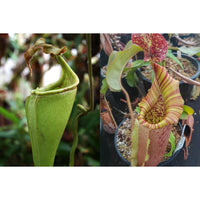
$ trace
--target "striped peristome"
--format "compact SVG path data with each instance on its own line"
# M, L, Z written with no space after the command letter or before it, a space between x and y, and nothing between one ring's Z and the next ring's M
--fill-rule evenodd
M152 85L148 92L148 93L142 100L139 104L140 109L140 113L138 118L140 123L141 124L151 129L156 129L161 128L168 125L177 123L183 110L183 108L184 100L183 100L179 90L179 81L178 81L174 79L170 76L165 68L156 63L152 62L152 66L155 74L155 77Z

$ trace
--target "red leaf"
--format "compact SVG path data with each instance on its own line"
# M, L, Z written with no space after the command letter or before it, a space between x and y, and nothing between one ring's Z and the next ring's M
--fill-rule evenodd
M194 129L193 128L194 123L194 119L193 115L188 115L188 116L187 120L182 120L182 126L186 125L185 124L189 126L190 130L189 133L188 131L186 135L186 131L184 135L185 137L186 142L185 140L185 145L187 148L190 143L192 138L192 134Z
M115 133L117 128L117 126L112 117L110 112L111 112L112 109L111 109L108 101L108 105L106 102L102 94L100 97L101 98L100 105L100 116L102 120L103 124L103 127L106 132L111 133Z
M183 127L185 124L189 126L187 127L186 128L190 127L188 128L190 129L185 130L184 134L185 138L185 148L183 149L184 151L184 159L187 160L188 154L188 147L190 143L192 138L192 134L194 129L193 128L194 123L194 119L193 115L188 115L188 116L187 120L183 120L182 123Z
M109 57L110 55L113 51L112 45L110 41L109 35L107 34L100 34L100 38L101 44L105 52Z
M167 43L163 36L159 34L154 33L152 34L132 34L132 42L135 44L139 45L144 51L144 61L149 61L149 60L160 63L166 56L167 50Z
M105 111L103 112L100 113L101 120L102 118L103 127L106 132L111 134L116 132L116 128L115 124L112 119L109 112L107 111Z
M141 47L144 51L144 61L149 61L151 57L150 56L150 48L149 43L150 45L149 38L149 34L132 34L132 43L135 44L136 44Z

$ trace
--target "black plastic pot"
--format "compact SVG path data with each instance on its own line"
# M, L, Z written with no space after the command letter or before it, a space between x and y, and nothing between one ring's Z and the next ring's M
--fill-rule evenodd
M122 91L118 92L113 92L108 89L108 90L106 93L106 98L109 103L109 104L112 109L112 113L115 120L118 125L119 125L122 119L123 117L124 119L124 113L128 113L128 107L127 103L122 100L125 100L126 102L126 98L123 92ZM136 87L129 87L125 80L123 80L122 83L124 87L129 94L131 102L134 102L139 95L139 93Z
M179 86L180 92L184 100L189 99L191 97L191 93L193 88L193 85L188 84L182 81L181 80ZM193 80L195 80L198 76L199 78L200 72L200 64L194 57L190 57L184 54L182 54L182 57L188 59L197 69L197 70L196 74L191 77L189 77ZM144 86L146 91L149 91L147 90L151 87L151 83L152 84L150 80L143 76L140 70L140 68L137 72L138 76L143 80ZM177 56L177 53L172 53L176 56Z
M184 130L182 127L181 123L179 121L179 125L181 129L181 138L178 144L177 145L175 150L172 156L168 159L164 161L159 163L158 166L164 166L170 163L171 162L177 157L181 150L184 146L185 143ZM121 126L126 119L125 119L123 120L122 120L117 129L114 137L114 143L116 151L121 160L128 166L129 166L132 164L122 156L117 146L117 137L118 131Z

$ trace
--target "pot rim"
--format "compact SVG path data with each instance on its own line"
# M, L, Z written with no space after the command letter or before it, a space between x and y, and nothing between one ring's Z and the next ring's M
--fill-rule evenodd
M193 56L189 56L183 53L181 53L181 55L182 57L188 59L193 65L194 63L194 65L197 69L197 71L194 75L189 78L193 80L196 79L200 74L200 62L196 60ZM143 79L148 82L151 83L151 80L147 79L141 72L140 68L137 70L139 71L142 78ZM188 84L186 83L182 81L181 80L179 84ZM177 53L176 52L172 52L173 54L177 56Z

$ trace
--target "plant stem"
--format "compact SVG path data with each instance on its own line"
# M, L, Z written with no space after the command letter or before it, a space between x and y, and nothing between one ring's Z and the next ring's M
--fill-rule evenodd
M195 46L199 45L198 41L197 43L188 41L184 41L186 40L180 38L178 34L174 34L174 37L179 41L185 45Z
M191 79L191 78L185 76L173 69L174 68L169 67L168 69L169 69L178 76L182 78L185 82L189 84L194 85L200 86L200 83L196 81Z
M92 69L91 56L92 58L91 51L91 34L86 34L87 45L87 49L88 61L87 59L88 67L89 80L90 94L90 107L88 111L92 111L94 108L94 91L93 86L94 88L93 83L93 73Z
M131 104L130 98L127 92L122 85L121 83L121 88L126 98L129 111L131 119L131 128L132 130L134 124L135 118L134 120L133 112Z
M79 118L84 115L86 115L89 111L93 111L94 107L94 92L93 79L93 75L91 59L92 56L91 51L91 34L86 34L87 46L87 52L88 60L87 58L88 68L89 79L90 95L90 104L89 108L85 108L84 106L80 105L79 104L79 108L82 107L84 108L78 110L82 113L77 114L76 119L75 117L74 128L74 135L72 147L70 153L70 157L69 166L74 166L74 161L75 151L77 147L78 143L78 126Z
M80 113L76 116L74 124L74 129L73 142L72 147L70 153L70 157L69 166L74 166L74 159L75 151L77 147L78 143L78 125L79 117L83 116L82 115L82 113Z
M113 115L112 114L111 110L107 101L106 97L104 95L104 99L108 109L110 115L114 123L116 128L117 128L117 124L115 120Z

